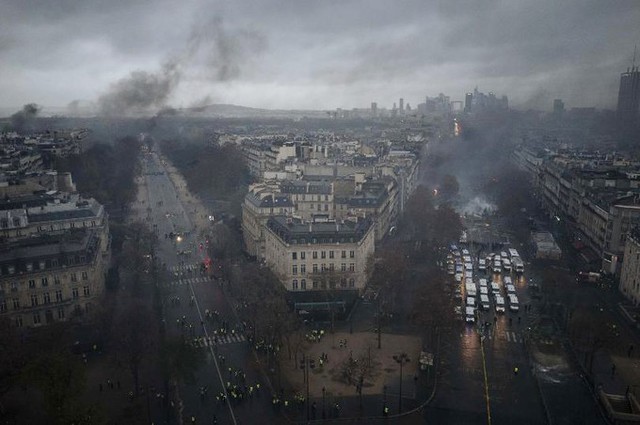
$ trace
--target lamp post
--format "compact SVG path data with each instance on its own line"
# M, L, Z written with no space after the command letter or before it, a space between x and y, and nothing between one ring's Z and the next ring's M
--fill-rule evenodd
M307 357L306 354L303 354L303 357L300 362L300 368L303 372L304 379L306 383L306 392L307 414L307 420L310 420L310 414L309 391L309 369L315 369L315 360ZM324 390L323 392L323 414L324 412Z
M326 416L325 411L325 397L326 389L323 385L322 390L322 419L324 420Z
M388 408L386 404L386 394L387 386L385 385L383 385L383 416L385 416L385 418L388 414Z
M401 413L402 409L402 388L403 370L403 366L404 364L409 362L410 360L407 354L406 353L402 353L398 355L394 355L393 358L400 366L400 376L399 399L399 413Z

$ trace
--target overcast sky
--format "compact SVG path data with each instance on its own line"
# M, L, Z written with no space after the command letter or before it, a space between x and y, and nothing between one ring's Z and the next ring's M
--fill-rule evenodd
M385 0L240 0L218 1L194 0L1 0L0 5L0 107L18 107L31 101L46 106L64 106L75 100L90 101L116 110L129 100L149 108L190 106L206 103L229 103L253 107L318 109L366 107L374 100L382 107L389 107L401 96L413 106L442 92L459 101L477 85L481 91L508 95L512 106L550 108L552 98L563 98L568 107L581 106L615 107L619 74L631 65L635 43L640 43L640 3L636 0L440 0L393 1ZM138 91L155 90L152 98Z

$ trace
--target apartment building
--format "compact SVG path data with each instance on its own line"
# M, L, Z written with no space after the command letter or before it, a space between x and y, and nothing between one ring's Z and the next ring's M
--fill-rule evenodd
M55 234L49 234L20 239L4 244L0 250L0 316L8 317L15 326L41 326L56 321L64 321L93 312L104 290L106 276L110 261L110 242L107 226L92 228L78 228Z
M280 279L284 287L289 291L305 291L344 290L362 292L367 281L367 261L374 252L375 242L373 222L369 218L324 222L307 222L294 218L282 216L274 216L267 221L265 233L265 262Z

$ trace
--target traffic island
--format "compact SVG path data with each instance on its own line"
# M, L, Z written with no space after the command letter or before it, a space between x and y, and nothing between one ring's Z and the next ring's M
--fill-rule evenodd
M338 414L342 417L381 416L385 407L392 407L392 413L397 414L402 404L403 411L416 406L420 402L416 400L427 393L419 387L427 381L420 378L420 365L421 339L415 336L382 334L378 349L378 334L371 332L350 333L340 332L332 334L324 332L321 338L315 338L303 344L292 359L282 356L281 361L281 370L292 393L288 398L303 397L311 403L315 403L315 411L319 411L321 407L333 409L331 414Z

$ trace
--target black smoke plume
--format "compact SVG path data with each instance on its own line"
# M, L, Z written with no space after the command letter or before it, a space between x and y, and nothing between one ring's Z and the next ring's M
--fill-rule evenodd
M237 78L241 73L242 64L252 55L263 49L266 45L264 38L256 32L241 30L230 31L224 27L222 19L215 17L202 24L194 26L184 47L168 59L158 72L134 71L128 76L111 85L110 90L98 99L98 109L101 115L110 116L126 116L153 113L166 108L171 95L182 80L188 78L188 68L199 65L204 67L204 78L209 81L222 82Z
M37 116L41 110L41 107L34 103L30 103L23 106L22 110L15 113L10 117L11 123L13 130L20 134L24 134L32 131L34 127L35 121Z

